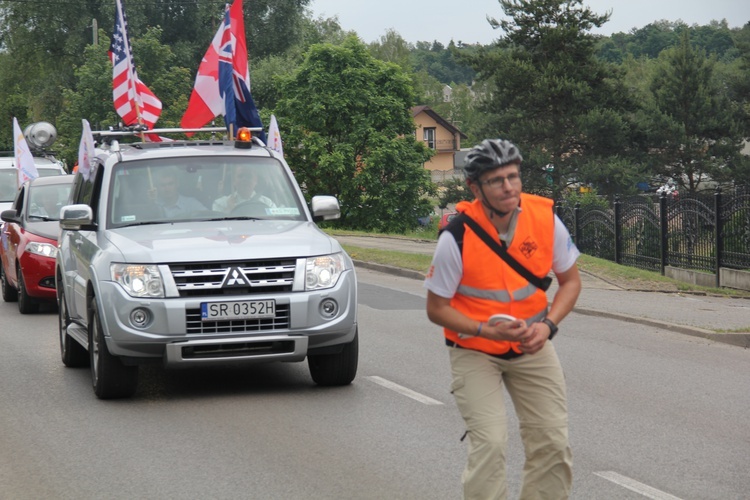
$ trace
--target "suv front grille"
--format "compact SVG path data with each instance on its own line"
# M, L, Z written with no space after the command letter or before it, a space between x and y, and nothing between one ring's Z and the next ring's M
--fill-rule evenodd
M276 303L276 316L272 318L240 320L206 321L201 321L201 312L200 308L186 309L186 330L188 334L228 333L241 332L256 332L269 331L279 329L288 329L290 321L290 311L289 304L280 304Z
M292 291L295 275L296 259L278 259L271 260L236 262L205 262L190 264L170 264L169 267L181 297L187 297L221 295L244 295L288 292Z

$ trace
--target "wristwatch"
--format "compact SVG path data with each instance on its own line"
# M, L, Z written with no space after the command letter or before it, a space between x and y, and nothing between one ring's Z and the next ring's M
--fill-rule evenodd
M541 321L546 324L550 329L550 333L548 339L549 340L553 340L551 339L555 336L559 329L557 325L551 320L548 317Z

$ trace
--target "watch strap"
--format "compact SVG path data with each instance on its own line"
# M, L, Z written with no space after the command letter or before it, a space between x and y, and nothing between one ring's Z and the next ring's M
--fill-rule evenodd
M557 325L551 320L548 318L546 318L541 321L544 323L550 328L550 333L548 339L548 340L552 340L552 339L557 333L559 329Z

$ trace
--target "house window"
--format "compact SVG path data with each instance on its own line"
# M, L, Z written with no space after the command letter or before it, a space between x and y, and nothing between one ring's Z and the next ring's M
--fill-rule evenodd
M435 149L436 145L436 130L433 126L429 128L424 128L424 140L426 143L428 148Z

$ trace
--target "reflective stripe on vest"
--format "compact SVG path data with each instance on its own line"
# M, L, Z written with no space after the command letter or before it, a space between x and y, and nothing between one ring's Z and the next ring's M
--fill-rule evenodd
M478 298L500 302L508 303L512 300L521 301L531 296L539 289L530 283L528 285L511 292L503 290L485 290L463 285L459 285L457 292L465 296Z

